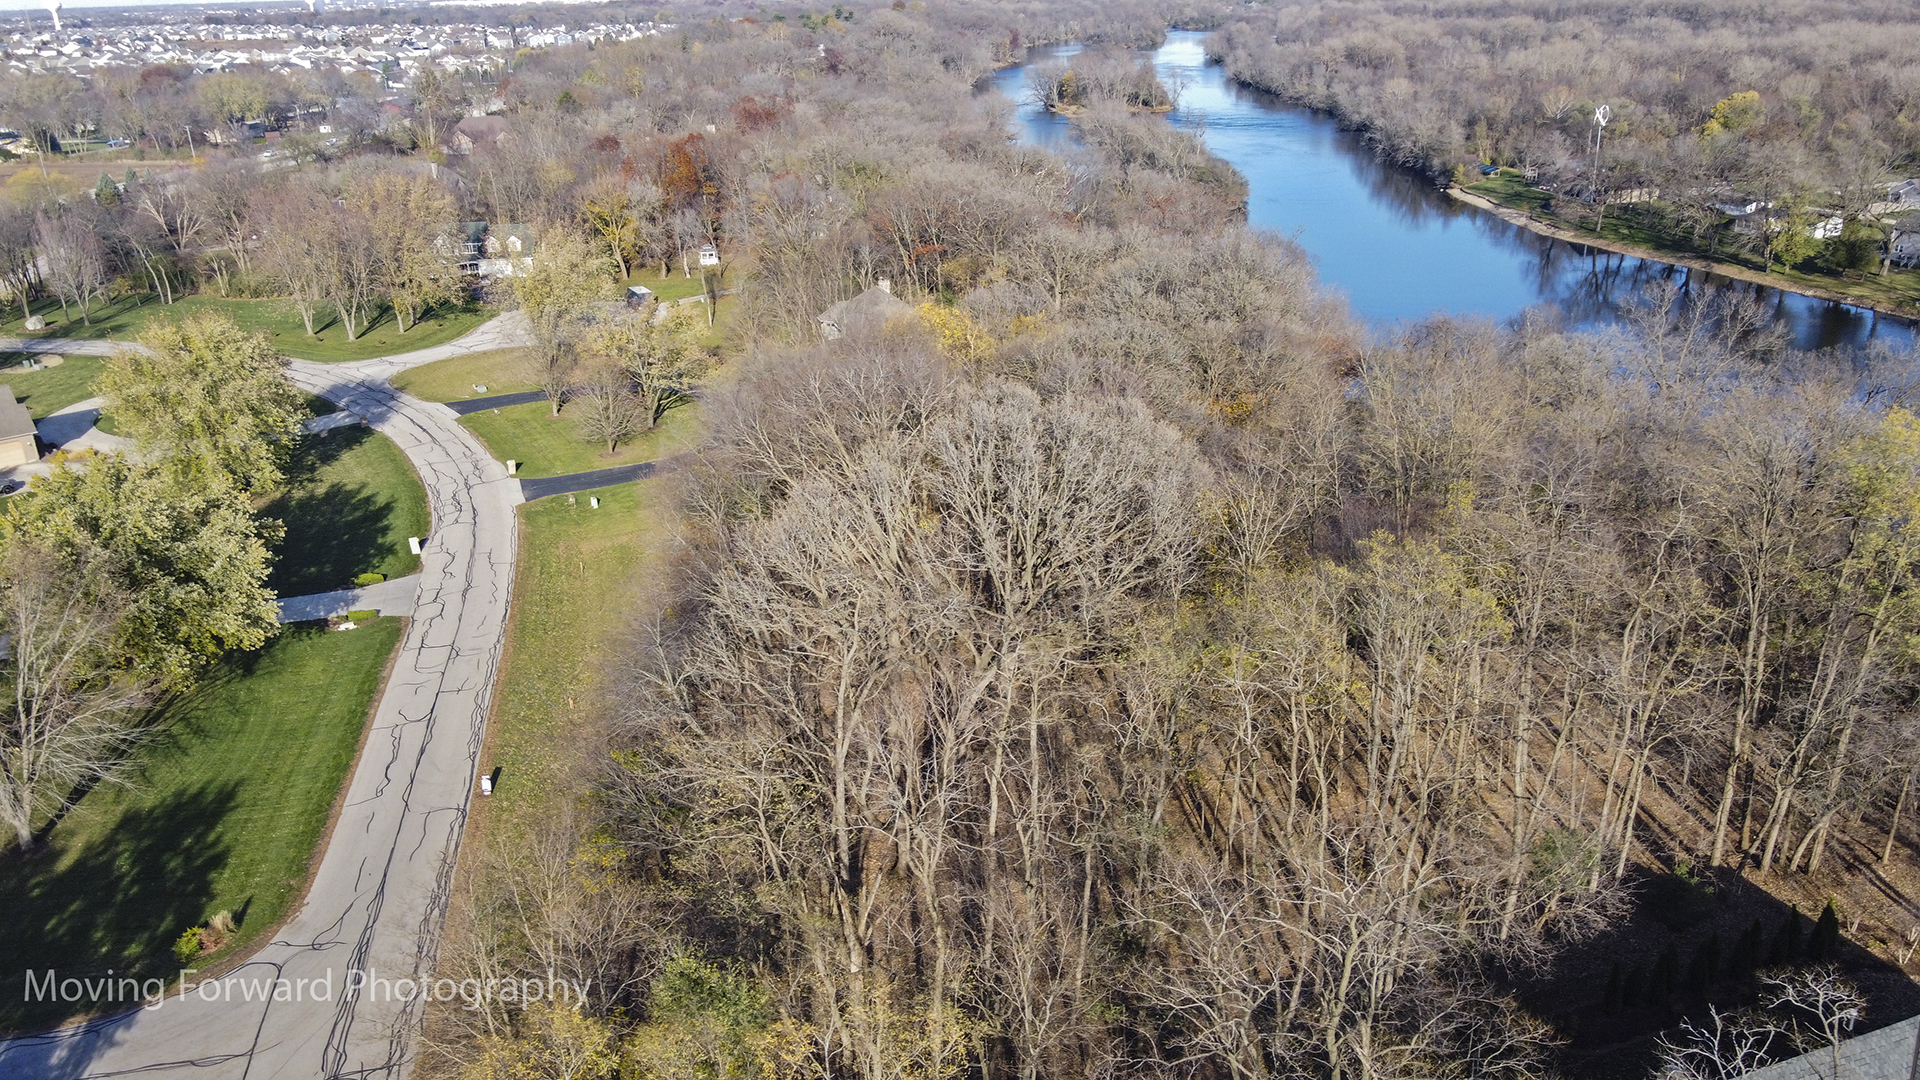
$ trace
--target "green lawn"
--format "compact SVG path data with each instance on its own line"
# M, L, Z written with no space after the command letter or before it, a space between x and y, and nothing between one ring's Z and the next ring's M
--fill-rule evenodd
M671 274L663 278L657 274L658 265L641 268L622 282L622 292L629 285L641 285L653 291L660 301L672 301L699 295L703 292L703 281L697 266L692 277L683 277L676 261Z
M599 673L614 669L613 655L632 616L648 565L664 558L666 532L660 518L669 501L657 478L577 494L571 505L564 495L539 500L521 507L520 555L511 608L508 642L494 712L489 724L486 767L502 769L496 798L475 806L489 827L516 830L540 819L552 799L568 796L567 775L584 748L578 739L600 701ZM600 497L600 509L591 509L590 497Z
M354 576L371 572L395 578L419 571L420 559L409 552L408 537L428 535L430 521L424 489L403 453L390 439L359 426L349 426L303 438L290 469L287 489L261 509L264 515L284 521L287 530L268 584L281 596L297 596L351 587Z
M425 401L444 402L538 389L525 367L525 353L519 349L505 349L449 358L406 370L389 380L396 389ZM475 390L476 385L486 386L485 392Z
M59 366L30 370L15 362L0 370L0 384L9 386L16 399L25 404L34 419L39 420L64 407L95 396L92 385L102 366L103 358L90 356L69 356ZM8 354L8 360L13 361L19 354Z
M1466 190L1503 205L1533 213L1544 213L1546 205L1553 199L1552 193L1526 183L1519 173L1509 170L1503 170L1497 175L1469 186Z
M171 946L180 933L225 909L236 916L240 931L218 957L248 949L281 920L296 901L328 816L350 767L383 670L400 637L400 621L383 618L350 633L292 626L261 651L228 659L194 692L156 711L153 740L137 756L126 786L97 788L86 796L32 857L0 853L0 907L8 928L0 942L0 1031L46 1027L88 1010L85 1003L25 1003L24 970L57 968L63 976L104 975L168 979L177 973Z
M402 334L387 311L355 341L350 343L328 309L316 319L316 336L309 337L292 302L280 299L227 299L205 296L187 296L168 306L160 303L148 293L125 296L93 310L91 327L84 324L77 309L69 309L69 318L63 319L59 303L45 300L34 305L34 312L47 319L48 329L43 333L27 334L17 305L0 308L0 336L22 336L124 340L135 337L150 318L181 318L211 310L229 315L242 329L267 333L280 352L297 358L320 361L354 360L427 348L453 340L490 318L494 311L475 303L438 310Z
M669 410L656 429L619 446L613 455L605 455L602 444L584 439L573 419L563 411L561 417L551 417L548 403L541 401L470 414L459 421L475 433L498 461L514 460L519 463L517 475L526 478L549 477L657 459L688 448L697 434L697 405L690 403Z

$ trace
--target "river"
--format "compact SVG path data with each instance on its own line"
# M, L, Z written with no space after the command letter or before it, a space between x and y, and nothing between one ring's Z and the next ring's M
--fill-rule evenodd
M1331 118L1231 82L1204 54L1205 33L1176 31L1151 56L1164 83L1180 92L1169 122L1200 133L1211 151L1237 168L1249 183L1249 224L1290 237L1309 254L1324 285L1345 295L1356 315L1382 331L1437 314L1513 319L1531 308L1551 307L1574 327L1605 326L1656 281L1702 288L1745 290L1772 306L1800 349L1864 345L1876 339L1904 350L1915 343L1913 324L1872 311L1553 240L1451 199L1428 180L1376 158L1355 133L1341 130ZM1073 144L1069 122L1032 102L1024 84L1027 65L1072 56L1077 45L1030 51L1027 64L995 73L990 83L1018 104L1019 135L1031 143L1063 150Z

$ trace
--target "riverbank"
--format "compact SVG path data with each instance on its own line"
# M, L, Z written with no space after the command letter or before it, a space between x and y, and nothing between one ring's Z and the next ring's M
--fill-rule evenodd
M1510 223L1549 238L1654 262L1710 273L1730 279L1769 287L1820 300L1839 303L1905 319L1920 320L1920 305L1848 294L1777 274L1759 271L1733 263L1671 252L1597 236L1544 221L1526 212L1509 207L1457 186L1449 186L1445 191L1455 200L1493 214Z

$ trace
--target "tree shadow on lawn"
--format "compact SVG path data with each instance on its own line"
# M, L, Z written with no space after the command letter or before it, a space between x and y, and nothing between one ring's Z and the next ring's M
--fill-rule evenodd
M0 857L0 910L7 913L5 936L0 936L0 1030L16 1032L46 1028L78 1015L117 1010L109 1003L27 1000L26 972L56 970L61 978L99 978L111 970L115 978L166 979L178 974L171 946L184 930L199 923L213 897L214 880L228 862L230 847L221 827L238 802L239 782L207 783L169 795L157 803L128 807L96 840L63 865L69 853L50 843L23 857L14 851Z
M354 577L375 567L387 553L387 534L395 507L395 501L337 482L315 487L317 475L323 468L376 435L366 428L351 427L304 439L289 469L288 490L262 509L263 515L283 521L287 532L277 548L268 586L283 598L350 588Z

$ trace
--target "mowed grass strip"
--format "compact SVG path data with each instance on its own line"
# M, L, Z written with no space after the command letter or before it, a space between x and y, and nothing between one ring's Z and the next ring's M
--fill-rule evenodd
M58 303L43 300L34 305L34 313L48 320L44 332L26 332L18 305L0 305L0 335L52 338L132 340L154 318L182 319L208 311L229 315L243 330L265 333L280 352L291 357L319 361L347 361L407 352L443 344L467 333L494 315L492 310L473 302L439 308L403 333L387 309L352 343L330 309L323 309L316 318L316 335L309 336L292 301L284 299L231 299L195 295L183 297L168 306L149 294L128 294L92 310L90 327L83 320L77 307L70 306L64 317Z
M391 578L418 572L421 560L410 552L407 538L428 536L430 524L426 492L403 452L391 440L364 427L349 426L303 437L290 468L287 488L262 508L263 515L281 520L287 526L268 584L282 597L348 589L359 574L379 573Z
M661 459L691 447L699 430L697 403L688 402L669 410L656 427L619 445L611 455L604 452L604 444L584 438L573 413L564 410L559 417L552 416L550 404L541 401L476 412L462 418L460 422L474 432L498 461L516 460L519 478L550 477Z
M390 383L398 390L425 401L448 402L538 389L526 367L527 359L522 349L503 349L440 360L401 372L391 378ZM486 387L485 391L475 390L476 385Z
M381 675L401 636L401 621L384 617L351 632L329 632L316 626L290 627L262 650L224 661L196 690L157 711L152 739L137 756L126 785L91 790L34 854L0 853L0 908L8 924L0 940L0 1030L17 1032L44 1028L92 1010L86 1003L24 1002L24 971L53 969L77 977L104 975L171 979L180 967L170 949L181 933L226 909L239 919L239 933L221 952L199 960L202 965L253 947L295 904L331 809L351 766Z
M657 274L657 265L639 268L622 282L621 287L623 294L626 287L636 285L649 288L661 302L670 302L702 295L704 288L704 280L697 265L692 267L693 273L691 277L684 277L676 259L672 272L665 276ZM729 287L734 282L726 281L722 287Z
M483 767L502 769L495 796L475 804L487 830L504 828L513 836L540 820L552 807L551 800L573 789L563 781L589 749L579 737L591 728L607 689L601 681L645 592L646 567L663 565L666 534L661 513L670 504L661 480L649 480L578 493L570 505L565 495L541 499L521 507L520 551L507 643ZM592 510L590 498L598 496L601 507ZM481 850L469 840L464 849Z

